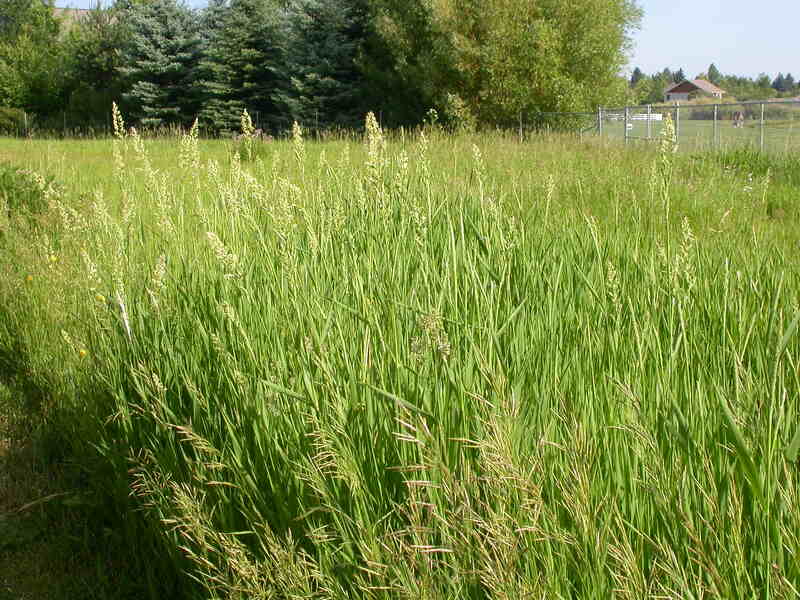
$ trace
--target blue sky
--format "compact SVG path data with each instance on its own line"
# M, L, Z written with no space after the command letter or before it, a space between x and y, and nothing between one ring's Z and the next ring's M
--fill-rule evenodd
M674 70L682 67L689 78L704 72L712 62L724 73L754 77L763 71L774 77L779 72L790 72L800 79L800 0L637 0L645 14L640 31L635 34L629 70L638 65L645 73L650 74L668 67ZM94 5L94 0L57 0L57 4L83 8ZM191 6L205 5L205 0L187 0Z
M642 28L635 36L630 68L638 66L648 75L667 67L676 70L681 67L689 78L707 70L712 61L722 73L752 76L765 72L774 77L780 72L800 76L800 0L637 0L644 10Z

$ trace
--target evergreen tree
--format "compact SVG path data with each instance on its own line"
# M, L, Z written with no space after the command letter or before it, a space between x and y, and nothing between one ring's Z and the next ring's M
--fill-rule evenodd
M784 82L783 91L788 92L792 92L796 86L796 83L791 73L787 73L787 74L784 78Z
M291 124L290 109L285 104L290 83L286 67L286 48L289 38L287 13L275 0L214 0L205 11L204 20L208 27L205 52L201 64L201 85L205 98L201 119L208 127L219 132L237 131L242 110L247 109L258 127L276 132Z
M707 73L708 81L716 85L721 83L722 75L716 66L712 63L709 67Z
M685 74L682 68L681 67L678 71L673 74L673 82L677 84L682 82L687 79L686 78Z
M637 66L634 70L631 76L630 81L630 87L634 89L637 85L645 76L641 69Z
M290 108L291 116L307 125L323 129L335 125L343 127L359 127L368 109L365 100L365 78L356 63L369 25L367 6L360 0L297 0L293 5L290 17L292 32L288 64L292 85L282 96L284 105Z
M784 77L782 73L779 73L772 83L772 88L779 92L783 91L784 83Z
M766 73L761 73L758 77L756 81L756 85L761 88L771 88L772 81Z
M132 4L123 14L124 22L130 37L122 48L120 72L130 84L130 90L124 97L130 103L134 118L138 119L143 126L155 127L176 124L186 126L192 123L200 107L199 98L195 84L196 71L201 49L201 39L196 14L175 0L151 0L145 3Z

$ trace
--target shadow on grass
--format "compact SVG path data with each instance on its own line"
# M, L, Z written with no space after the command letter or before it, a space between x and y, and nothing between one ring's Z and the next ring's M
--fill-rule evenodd
M45 600L122 599L165 597L176 598L174 582L164 581L156 582L153 573L161 570L134 557L130 548L135 545L121 533L125 521L135 520L135 515L112 515L87 484L86 471L71 459L71 450L56 430L58 426L48 407L50 403L45 389L25 376L25 366L17 357L23 355L0 350L0 600L40 599Z

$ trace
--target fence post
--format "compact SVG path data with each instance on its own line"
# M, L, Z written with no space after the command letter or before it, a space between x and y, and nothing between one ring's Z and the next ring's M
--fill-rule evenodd
M676 115L675 122L675 140L678 144L680 140L680 106L679 102L676 102L676 107L675 111Z
M713 147L716 148L718 147L718 105L714 104L713 125Z
M521 143L523 139L523 126L522 111L519 111L519 142Z
M602 139L603 131L603 125L602 106L598 106L598 133L600 138Z
M652 105L648 103L647 110L647 139L650 140L651 138L652 128L651 123L652 123L651 119L652 115Z
M624 137L625 143L627 146L629 139L628 127L629 123L629 107L626 106L624 110Z
M764 150L764 129L765 123L764 119L765 111L765 106L763 102L761 104L760 133L760 151L763 152Z
M23 110L24 126L24 136L27 137L28 135L28 123L27 112Z

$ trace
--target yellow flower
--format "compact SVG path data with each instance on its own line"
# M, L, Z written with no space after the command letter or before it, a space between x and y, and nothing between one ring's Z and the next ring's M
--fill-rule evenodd
M101 294L97 293L95 297L98 302L104 302L106 301L105 297Z
M50 261L53 263L57 262L58 261L58 257L55 255L51 255L50 257Z
M33 276L29 274L28 276L27 274L26 281L28 282L32 282L33 280Z
M84 349L81 349L79 352L79 356L80 358L84 358L88 355L88 351Z

